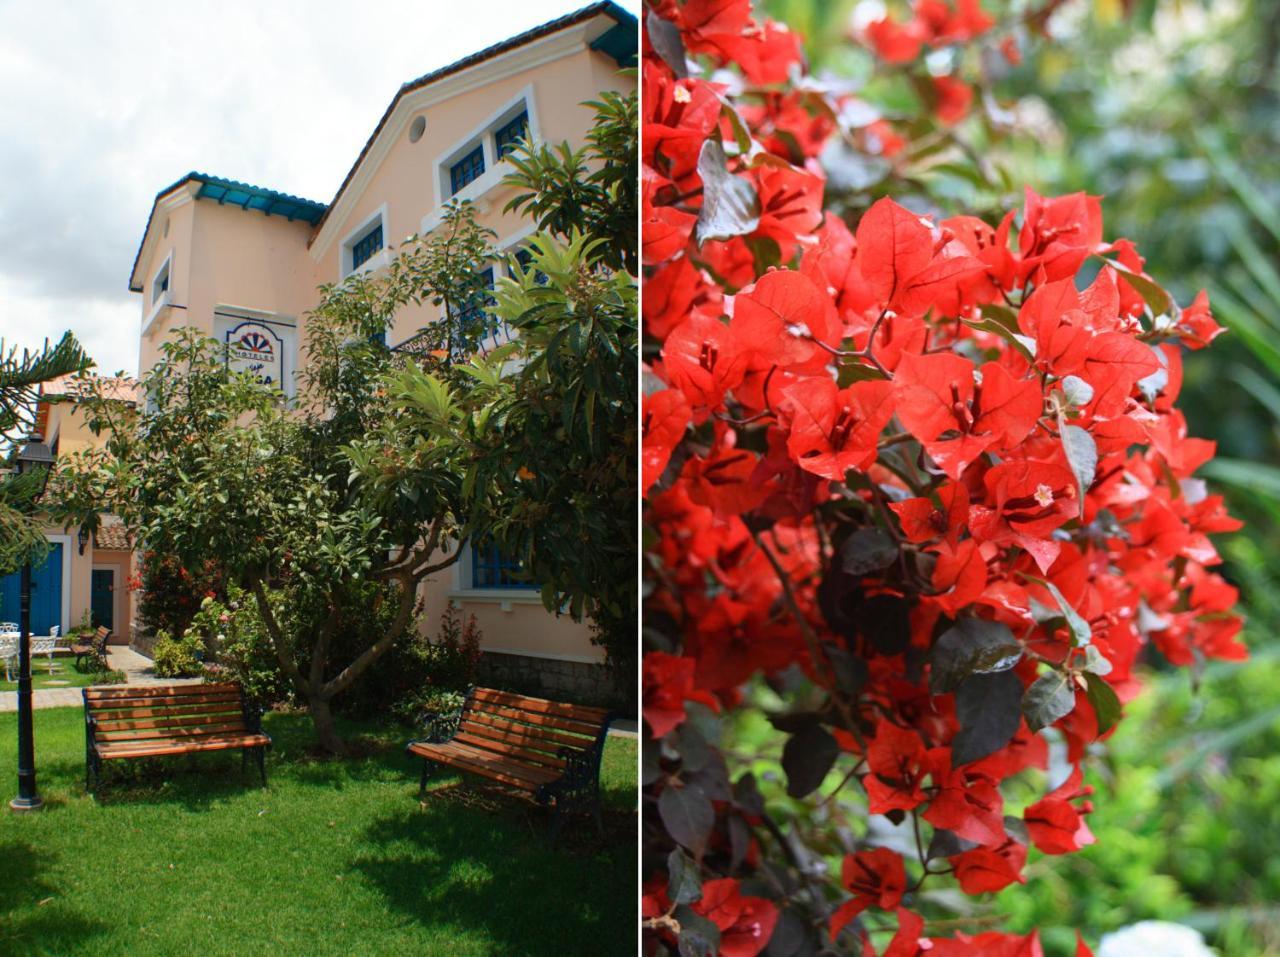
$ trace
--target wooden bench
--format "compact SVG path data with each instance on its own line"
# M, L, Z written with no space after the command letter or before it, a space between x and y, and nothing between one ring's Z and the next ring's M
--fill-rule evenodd
M250 754L254 754L265 787L265 749L271 746L271 739L261 731L261 709L249 705L236 683L91 687L83 689L86 730L86 789L93 792L99 780L103 761L236 749L242 750L242 771Z
M99 625L93 637L86 642L75 642L70 645L70 652L75 655L75 666L79 671L85 658L92 658L106 663L106 647L111 636L111 632L105 627Z
M531 794L541 805L555 804L550 839L554 843L564 811L591 804L600 828L599 767L609 725L616 715L604 709L572 705L485 688L471 689L461 710L448 715L439 715L427 724L428 737L408 743L407 752L424 760L419 796L423 800L428 780L437 766L447 766L488 778Z

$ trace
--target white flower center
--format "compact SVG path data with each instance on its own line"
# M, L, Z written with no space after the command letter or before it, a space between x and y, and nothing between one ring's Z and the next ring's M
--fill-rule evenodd
M1034 496L1037 503L1044 507L1048 507L1052 505L1054 501L1054 493L1052 487L1046 484L1042 483L1037 486Z

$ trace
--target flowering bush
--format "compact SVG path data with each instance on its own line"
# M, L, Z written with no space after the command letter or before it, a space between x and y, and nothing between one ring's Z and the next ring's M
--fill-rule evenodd
M860 33L884 67L910 79L930 116L890 124L853 97L803 76L798 38L780 24L753 20L747 0L652 2L646 21L642 161L646 326L650 347L643 418L647 596L644 663L645 927L649 948L734 957L829 952L888 957L1042 953L1036 933L925 934L924 895L939 883L979 896L1022 881L1029 853L1068 854L1092 842L1082 764L1140 687L1134 664L1149 645L1175 665L1245 657L1232 587L1210 569L1220 561L1207 535L1239 527L1193 472L1213 456L1214 443L1190 437L1177 406L1184 349L1202 349L1220 333L1203 294L1183 308L1149 276L1132 241L1105 239L1100 198L1079 194L1048 199L1027 188L1023 205L997 218L923 216L885 195L844 218L824 206L830 139L845 150L889 159L960 120L979 99L958 70L934 74L916 62L926 51L982 38L988 51L1016 60L1017 44L972 0L919 0L908 23L886 16ZM770 799L732 733L759 723L758 708L782 735L786 794ZM1041 27L1051 4L1018 28Z

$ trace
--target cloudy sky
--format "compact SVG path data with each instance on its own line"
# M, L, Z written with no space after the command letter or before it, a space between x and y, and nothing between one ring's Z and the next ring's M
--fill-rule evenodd
M191 170L198 170L329 202L399 84L586 4L587 0L472 0L463 4L426 0L343 0L222 0L218 3L147 0L0 0L0 333L5 345L35 346L71 328L104 372L137 371L141 299L127 290L128 276L155 194ZM623 6L637 13L641 0L622 0Z

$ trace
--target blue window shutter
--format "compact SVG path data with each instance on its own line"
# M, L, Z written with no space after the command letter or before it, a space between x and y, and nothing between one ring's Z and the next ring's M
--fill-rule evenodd
M482 144L478 144L475 148L452 165L450 169L450 176L452 192L454 195L471 182L479 178L485 171L484 153Z
M514 150L518 142L528 138L528 115L527 110L522 110L518 115L495 130L494 134L495 140L496 154L500 159Z
M351 248L352 263L351 270L357 269L366 262L383 247L383 229L381 219L368 232L353 244Z

